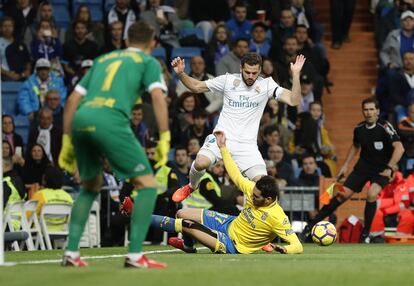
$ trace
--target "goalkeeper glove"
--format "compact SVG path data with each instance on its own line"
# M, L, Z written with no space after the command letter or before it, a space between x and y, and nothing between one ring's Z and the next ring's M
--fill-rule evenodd
M62 145L58 160L59 166L66 171L71 174L75 174L74 173L76 169L76 161L75 157L74 148L72 144L70 136L68 134L64 134L62 140Z
M162 131L164 132L160 132L160 137L156 147L156 153L154 157L154 158L157 162L154 167L154 169L157 169L162 166L166 164L168 160L168 153L170 149L171 134L170 131Z
M123 201L120 206L120 212L125 216L129 217L132 213L134 205L134 202L132 198L130 197L125 197Z

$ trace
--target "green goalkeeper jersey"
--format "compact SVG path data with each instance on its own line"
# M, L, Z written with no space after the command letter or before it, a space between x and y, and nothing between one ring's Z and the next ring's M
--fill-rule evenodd
M138 98L143 94L144 90L151 92L154 88L162 88L165 92L166 88L161 71L160 65L156 59L136 48L129 48L121 50L117 50L101 56L96 59L92 67L75 88L76 91L85 96L80 105L79 109L89 109L112 108L121 112L129 118L133 107L137 102Z

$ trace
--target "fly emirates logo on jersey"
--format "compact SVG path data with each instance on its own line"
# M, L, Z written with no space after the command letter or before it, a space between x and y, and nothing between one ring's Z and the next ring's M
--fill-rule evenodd
M228 104L229 102L229 106L236 108L256 108L259 106L259 102L258 102L251 100L250 99L248 96L240 95L239 98L239 100L235 100L230 98Z

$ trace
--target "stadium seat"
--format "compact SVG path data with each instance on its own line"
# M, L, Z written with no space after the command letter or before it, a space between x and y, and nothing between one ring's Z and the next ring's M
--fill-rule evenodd
M52 5L57 4L62 4L67 5L68 3L68 1L66 0L51 0L50 2Z
M29 132L30 130L30 121L29 121L27 116L23 115L16 115L15 117L14 115L15 131L15 132L21 136L23 136L22 137L24 144L27 144Z
M187 37L191 35L196 35L198 39L203 40L204 40L204 34L202 29L200 28L185 28L180 30L179 37L182 38Z
M164 48L160 47L156 48L154 48L152 52L152 56L157 57L155 58L160 58L165 62L167 62L166 50Z
M17 221L16 220L20 222L21 218L21 214L23 213L23 206L24 202L23 201L19 202L16 202L8 204L5 210L3 218L3 230L0 230L4 232L8 226L10 232L11 231L18 231L21 229L21 225L17 228L15 228L13 224L13 220ZM12 243L12 246L15 251L20 251L20 249L19 245L16 241Z
M63 5L53 5L53 9L54 17L58 26L65 29L68 27L71 22L71 18L68 9Z
M180 48L173 48L171 56L172 59L176 57L180 57L184 59L186 63L185 67L185 71L187 74L190 73L191 69L190 68L190 61L193 56L200 56L201 54L201 48L195 47L184 47Z
M16 104L18 92L22 84L22 82L16 82L9 81L5 82L2 82L2 114L6 114L11 115L13 116L17 114Z
M40 247L41 250L46 250L43 237L38 217L36 213L36 209L38 204L38 200L30 200L23 204L23 213L26 214L22 216L22 230L28 233L27 246L28 250L36 250ZM31 235L34 234L35 238Z
M70 219L71 212L72 206L67 204L44 204L41 210L40 219L40 223L45 240L47 249L52 251L51 235L58 236L66 238L68 234L68 223ZM47 223L47 218L65 218L66 222L62 225L64 229L53 231L47 227L53 226Z

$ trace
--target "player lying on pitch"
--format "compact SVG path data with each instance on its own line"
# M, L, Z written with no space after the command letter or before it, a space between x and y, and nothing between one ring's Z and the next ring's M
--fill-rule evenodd
M226 139L223 132L219 131L214 133L227 171L235 184L246 195L246 203L242 211L237 217L203 209L188 208L179 210L175 219L169 217L153 215L151 225L168 232L182 232L190 235L215 253L238 253L247 254L255 252L270 243L278 236L289 244L285 246L273 245L275 251L286 254L302 253L303 248L301 243L292 229L288 218L278 203L279 190L275 179L270 176L264 176L256 182L247 179L243 177L226 146ZM193 248L186 247L180 238L170 238L169 244L186 252L196 252ZM131 212L133 205L131 200L125 199L122 211L127 214Z

